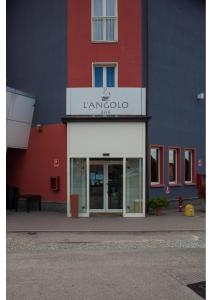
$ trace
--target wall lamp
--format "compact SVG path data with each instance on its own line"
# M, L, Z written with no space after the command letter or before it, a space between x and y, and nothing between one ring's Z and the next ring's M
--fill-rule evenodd
M37 123L36 128L38 132L42 132L43 131L43 127L42 124L38 124Z
M205 98L205 96L203 92L198 94L197 95L197 100L204 100Z

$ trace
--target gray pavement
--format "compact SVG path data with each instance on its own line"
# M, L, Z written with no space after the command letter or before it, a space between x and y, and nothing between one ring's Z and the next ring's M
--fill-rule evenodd
M155 300L176 300L180 299L191 300L202 299L186 285L205 280L205 213L197 210L194 217L186 217L174 210L168 210L164 216L148 216L144 218L124 218L116 216L95 216L88 218L81 218L75 219L67 218L65 214L53 212L7 212L7 300L56 300L60 299L65 300L105 300L109 299L126 300L130 299Z
M194 217L186 217L175 209L173 210L167 210L165 214L161 216L154 216L148 215L144 218L124 218L120 216L93 216L89 218L80 218L74 219L66 217L65 213L41 211L42 212L33 211L29 213L23 212L16 212L12 211L7 213L7 231L11 232L18 231L65 231L76 232L80 231L91 232L118 232L128 232L161 231L188 231L205 230L205 213L197 210Z
M105 300L109 299L126 300L130 299L155 300L159 299L166 300L195 300L202 299L185 285L192 283L205 280L205 231L151 232L84 232L7 232L7 300L39 300L47 299L56 300L60 299L69 300Z

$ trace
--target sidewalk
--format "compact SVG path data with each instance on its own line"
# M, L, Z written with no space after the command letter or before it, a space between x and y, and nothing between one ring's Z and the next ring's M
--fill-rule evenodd
M65 213L43 211L39 212L35 211L29 213L23 212L7 212L7 232L24 231L46 231L79 232L139 232L162 231L166 232L173 231L192 231L205 230L205 213L197 210L194 217L186 217L181 213L177 212L176 210L167 210L165 214L161 216L154 216L148 215L144 218L125 218L118 216L92 216L89 218L80 218L74 219L66 217Z

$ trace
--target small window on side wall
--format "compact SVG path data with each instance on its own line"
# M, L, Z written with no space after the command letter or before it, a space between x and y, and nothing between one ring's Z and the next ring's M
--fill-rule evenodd
M185 149L184 152L184 164L185 168L184 175L185 184L194 184L196 180L195 179L195 158L196 154L194 149Z
M176 147L172 148L173 147L169 147L168 160L168 168L169 184L171 185L175 185L180 184L180 148Z
M151 146L150 150L151 168L150 176L151 182L151 186L154 186L163 185L164 181L163 177L164 171L163 161L164 161L163 157L164 153L164 149L163 146Z

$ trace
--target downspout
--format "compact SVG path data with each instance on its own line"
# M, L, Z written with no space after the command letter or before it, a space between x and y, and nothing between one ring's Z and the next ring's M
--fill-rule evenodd
M149 113L148 98L148 88L149 90L148 81L148 0L141 0L142 2L141 8L142 10L141 17L142 15L142 28L141 32L142 36L142 85L147 88L146 89L146 115L147 117ZM148 206L149 192L149 157L148 136L148 129L149 123L147 120L146 124L145 129L146 127L145 134L146 153L145 157L146 161L145 167L146 165L146 171L145 169L146 175L146 189L145 187L146 194L145 192L146 204L145 206L146 210L146 214L149 210Z

